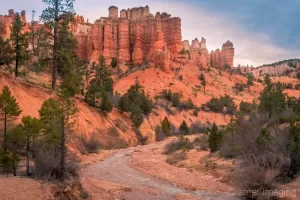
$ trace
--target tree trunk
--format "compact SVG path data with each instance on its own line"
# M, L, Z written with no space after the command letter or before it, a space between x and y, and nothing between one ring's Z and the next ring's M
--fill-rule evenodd
M61 177L63 181L65 177L65 138L66 140L65 134L64 119L64 115L62 115L62 119L60 120L62 120L61 125L62 125L61 134L61 142L60 146L62 147L60 147L61 155L60 165Z
M19 37L17 33L16 44L16 58L15 73L15 77L18 77L18 73L19 61L19 55L20 57L19 52L19 38L17 37Z
M59 19L58 18L58 8L59 10L58 4L58 0L56 0L55 3L55 11L54 28L54 34L53 41L54 39L53 52L53 58L52 75L52 89L55 90L56 88L57 71L57 39L58 30L57 29Z
M27 137L26 140L27 138L26 151L26 172L27 176L30 176L29 162L30 160L29 154L30 148L30 139L29 141L30 137L29 139L29 133L27 133Z
M6 111L4 114L4 133L3 148L5 152L7 149L6 144L7 136L6 131L7 133L7 122Z
M16 175L16 152L14 149L13 156L13 173L15 177Z

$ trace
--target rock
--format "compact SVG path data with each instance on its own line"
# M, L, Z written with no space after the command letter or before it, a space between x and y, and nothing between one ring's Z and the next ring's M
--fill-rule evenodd
M227 42L223 44L222 49L222 65L229 64L232 68L233 66L234 52L233 43L232 43L229 41L227 41Z
M108 10L109 10L109 18L118 18L118 7L114 6L110 6Z
M143 55L142 44L140 34L140 25L137 25L136 30L137 31L136 34L136 41L134 46L134 50L132 56L132 61L135 63L133 64L139 65L143 63Z
M154 63L154 64L159 66L160 67L161 67L164 72L169 73L170 71L171 53L168 48L167 44L164 38L164 35L161 29L162 28L161 25L160 15L158 12L155 17L156 23L156 40L154 44L153 44L149 53L147 57L147 60Z
M130 61L130 57L129 34L129 24L128 20L121 20L119 24L119 58L119 62L126 62Z
M233 67L234 54L234 50L233 45L230 41L225 42L222 47L222 51L219 49L218 49L210 54L210 63L212 67L216 68L220 68L224 66L226 64L231 65L229 66Z

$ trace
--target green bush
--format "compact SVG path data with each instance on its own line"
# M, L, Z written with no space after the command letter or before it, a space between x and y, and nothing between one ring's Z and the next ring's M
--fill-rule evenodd
M165 146L165 150L164 152L165 154L169 154L174 152L178 150L190 150L194 148L193 144L189 139L185 138L182 136L180 137L179 137L177 141L172 141L174 142L169 143Z
M237 112L237 107L233 100L229 95L224 95L226 96L221 96L219 99L215 97L214 97L205 105L213 112L228 114L235 114L236 110Z
M119 103L119 109L123 112L131 112L131 118L133 123L138 127L142 124L143 120L143 114L148 116L152 111L153 104L152 101L148 95L147 96L142 88L142 86L137 83L136 84L131 86L125 94L120 98Z
M179 129L180 130L182 134L187 135L190 133L190 130L185 120L184 120L180 126Z

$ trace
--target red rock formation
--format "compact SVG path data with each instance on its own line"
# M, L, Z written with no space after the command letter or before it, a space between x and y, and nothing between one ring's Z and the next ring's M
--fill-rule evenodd
M109 9L109 13L108 17L103 17L97 20L96 24L90 25L90 30L86 35L87 43L88 43L86 51L78 50L77 53L80 57L84 56L82 52L88 52L88 58L93 61L102 54L108 62L109 62L112 57L117 57L120 62L124 64L127 62L132 61L136 64L141 64L145 62L150 52L155 46L159 47L159 51L165 50L166 56L164 58L176 58L178 52L182 49L181 40L181 22L180 18L172 18L168 13L159 14L159 18L156 20L149 10L149 6L129 9L120 11L120 18L118 18L118 8L112 5ZM80 43L79 48L83 48L83 38L82 34L76 34ZM158 35L163 38L163 45L158 45L157 36ZM77 17L77 23L83 23L80 17ZM79 27L76 26L74 32L79 32L75 30ZM158 29L161 33L158 34L157 31Z
M222 59L223 65L228 64L232 67L233 67L234 52L233 43L232 43L229 41L227 41L227 42L223 44L222 51Z
M134 50L132 56L132 61L135 63L133 64L139 65L143 63L144 58L143 54L142 45L140 34L140 25L137 25L136 30L137 31L136 34L136 41L134 46Z
M124 63L130 61L129 38L129 25L128 20L124 19L125 20L121 20L119 24L119 55L118 53L119 62ZM124 11L126 12L125 9Z
M234 55L234 51L233 44L229 41L227 41L227 42L223 44L222 51L219 49L218 49L213 53L210 54L210 63L212 67L216 68L220 68L224 66L225 64L229 64L232 68L233 66Z
M164 38L164 35L162 31L161 20L161 18L160 13L157 13L155 17L156 22L155 26L156 30L156 40L154 44L153 44L149 53L147 57L148 60L156 65L157 65L162 68L164 72L168 73L170 72L171 52L170 52L167 44Z

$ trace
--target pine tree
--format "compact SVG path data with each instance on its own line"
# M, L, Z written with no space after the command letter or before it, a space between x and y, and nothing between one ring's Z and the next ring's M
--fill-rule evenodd
M95 71L95 79L101 86L107 92L113 92L113 81L111 77L111 72L108 68L105 62L105 59L102 55L99 59L99 64L95 64L94 62L93 66L92 66Z
M102 96L101 109L102 111L111 112L113 108L113 106L108 97L107 93L104 91L102 92Z
M59 148L60 142L60 126L61 122L60 115L60 109L58 104L56 100L52 98L47 99L49 100L44 101L39 111L40 119L42 126L42 132L44 136L45 141L45 145L50 147L54 149L55 154ZM55 156L55 160L57 158L56 154Z
M65 172L66 170L66 164L65 166L66 160L66 156L67 150L66 146L67 136L72 132L73 122L72 120L78 110L74 102L71 98L69 91L63 88L60 88L58 95L58 100L60 124L60 173L60 177L63 181L64 180L66 176Z
M199 77L199 78L201 81L201 85L202 85L204 89L204 93L205 93L206 81L206 80L205 76L201 73Z
M120 99L119 104L119 108L122 113L125 112L129 112L131 109L131 104L130 100L128 96L128 94L123 95Z
M14 176L16 176L17 167L17 163L18 163L20 159L19 160L18 153L24 148L25 140L25 133L20 125L19 125L14 128L9 130L8 132L7 139L7 145L8 149L13 153L12 159L13 157L13 164L12 162L13 172Z
M38 55L38 63L36 63L36 72L37 74L40 70L41 71L49 66L50 66L51 60L52 59L51 56L51 33L48 32L50 31L47 31L46 27L42 26L44 27L38 28L35 32L35 38L36 44L35 53L37 57Z
M143 122L143 114L140 108L136 106L133 106L131 113L131 116L130 117L133 123L137 128L140 127Z
M18 13L16 13L13 25L12 27L11 38L13 49L13 51L15 55L15 77L19 76L18 75L18 71L19 65L25 64L25 61L29 59L29 54L27 50L28 46L28 36L26 33L22 33L22 31L25 25L21 20L21 19Z
M284 110L286 105L285 99L286 100L285 94L283 94L283 88L281 84L279 83L275 85L270 84L268 85L267 85L261 93L259 99L260 99L259 110L268 112L269 116L269 118L271 118L274 112L280 112Z
M64 20L58 27L58 36L57 41L58 39L57 50L57 71L62 78L63 80L61 84L62 87L68 90L71 96L73 96L79 93L81 88L82 82L82 73L79 66L76 65L82 65L82 63L78 61L77 57L74 52L75 48L76 48L77 44L76 40L70 30L69 25L70 20Z
M293 123L291 123L290 129L289 131L287 147L289 157L291 162L289 166L288 165L289 169L287 175L290 178L295 178L296 174L299 172L300 168L300 128L299 124Z
M24 116L26 117L22 117L21 122L22 120L21 128L24 132L26 136L26 173L28 177L30 174L30 168L29 164L30 160L30 153L32 150L35 151L34 147L33 150L31 146L31 145L35 145L36 138L40 133L42 127L40 122L37 118L33 118L30 116Z
M186 135L189 134L190 131L188 126L185 120L184 120L180 126L179 128L182 133Z
M4 140L4 150L6 150L6 142L8 123L16 119L20 114L22 112L17 102L15 97L11 95L11 91L9 90L8 86L5 85L0 96L0 113L1 119L3 122Z
M218 133L218 128L215 123L214 123L212 127L211 132L210 132L208 140L210 151L212 153L217 151L219 147L220 140L219 131Z
M111 67L114 68L118 65L118 61L116 57L113 57L111 61Z
M41 16L41 20L53 31L52 37L53 41L52 50L53 50L52 77L52 89L56 89L57 72L58 68L59 50L59 26L61 22L66 20L67 17L71 17L71 16L73 12L73 5L75 0L44 0L42 1L48 5L48 7L44 10L43 11ZM70 15L65 15L68 14Z
M161 125L162 131L166 134L164 135L170 136L171 128L170 129L170 124L167 117L166 116L162 122L161 121Z
M271 85L272 83L270 77L270 75L269 74L265 74L264 80L264 84L267 85Z
M6 40L2 37L0 37L0 66L3 65L8 65L12 62L13 58L12 53L13 55L13 50L10 45L8 40Z

